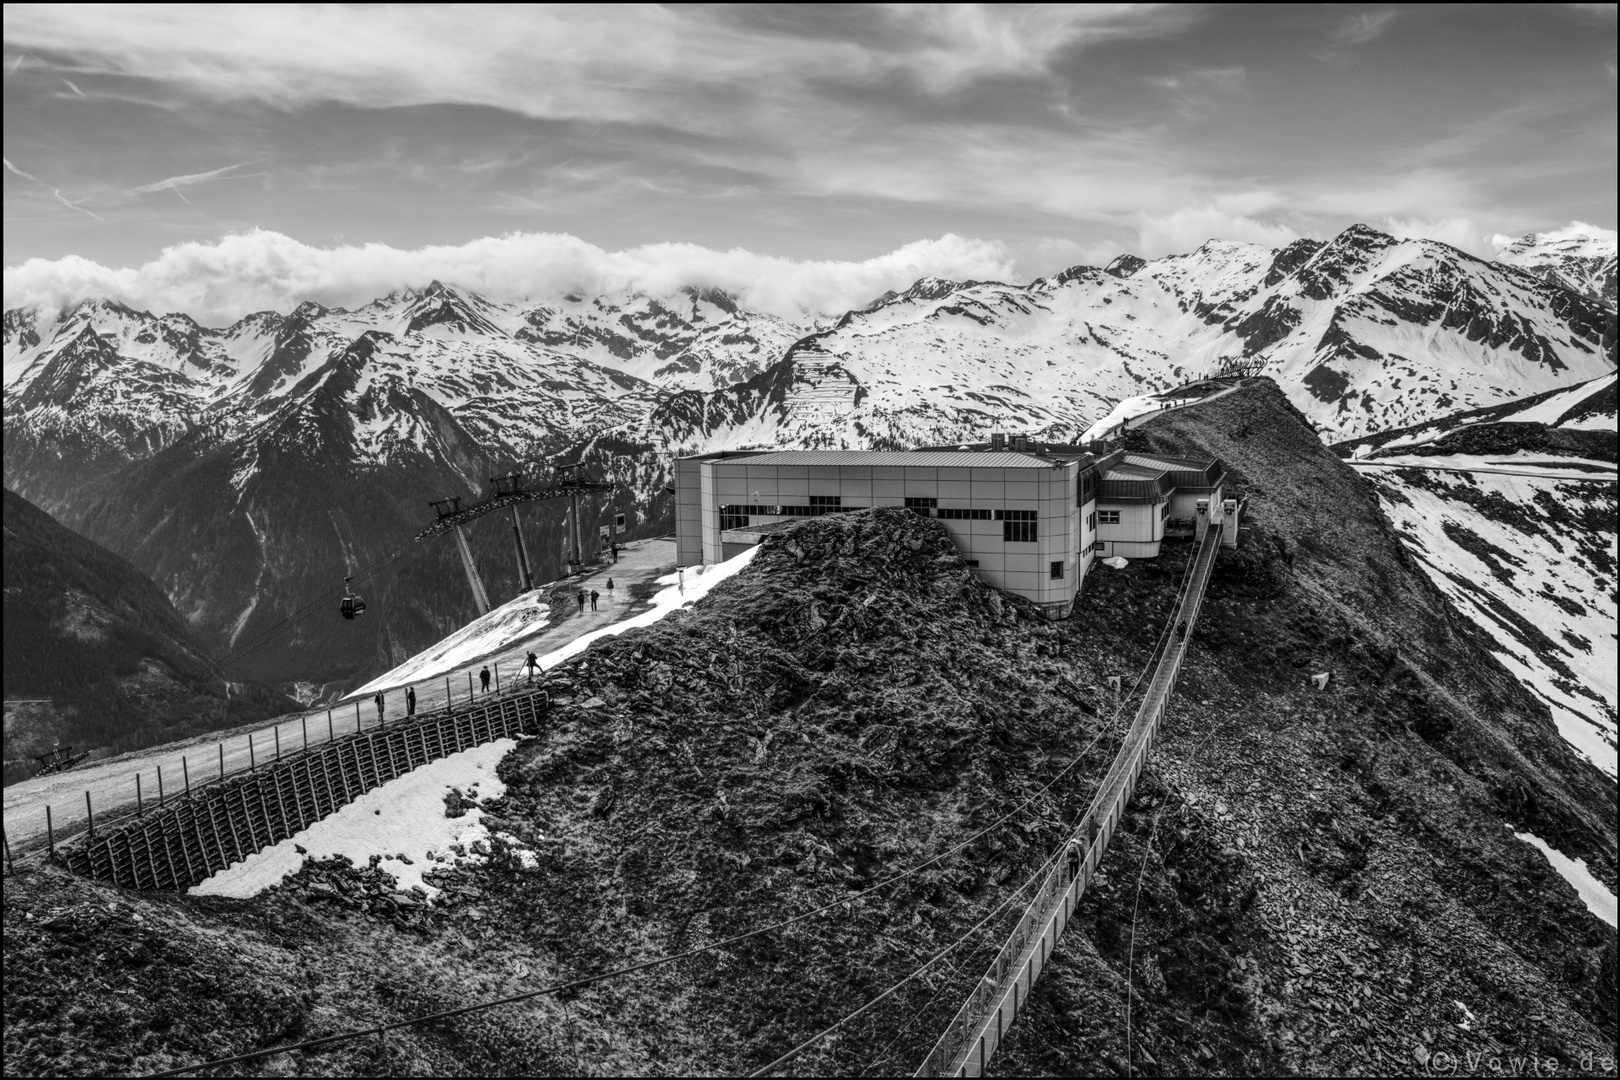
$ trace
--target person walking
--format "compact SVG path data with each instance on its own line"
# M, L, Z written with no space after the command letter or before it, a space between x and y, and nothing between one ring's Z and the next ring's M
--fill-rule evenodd
M374 697L379 723L383 721L385 700L383 691L379 691Z
M612 578L608 578L606 584L606 588L610 604L613 600L614 594L614 583Z
M528 680L532 684L536 677L540 672L540 667L537 655L531 651L528 655L526 663L526 667L528 671Z
M414 716L416 709L416 696L413 688L408 688L406 696L407 712L407 716Z
M587 600L585 589L580 589L577 595L578 611L581 616L584 612L585 605Z
M479 676L482 690L486 694L489 692L491 676L489 669L486 665L482 669Z
M600 595L598 591L593 589L590 593L590 605L593 612L598 609L598 602Z
M618 559L619 546L615 541L611 546L612 561L616 564ZM609 588L611 593L611 582Z

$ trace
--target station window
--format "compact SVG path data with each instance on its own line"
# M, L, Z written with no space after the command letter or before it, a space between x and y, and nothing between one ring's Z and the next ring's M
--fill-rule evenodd
M1161 507L1161 519L1166 518L1169 512L1169 503L1165 502Z
M938 508L935 514L938 518L948 520L989 520L991 516L990 509L962 508Z
M966 566L970 568L976 568L980 565L979 560L973 559L964 560Z
M1087 515L1087 531L1095 531L1097 523L1097 516L1095 511Z
M1032 510L1008 510L995 510L996 519L1003 521L1004 528L1003 535L1004 542L1035 542L1037 538L1037 512Z
M1099 523L1104 524L1112 524L1116 525L1120 523L1120 511L1116 510L1102 510L1097 512L1097 518Z
M906 497L904 501L905 507L922 516L927 517L932 516L932 512L937 508L938 498L916 497Z
M1064 576L1064 565L1063 561L1059 560L1050 562L1050 577L1053 579L1062 579Z
M720 507L720 529L724 530L745 527L749 524L748 506L724 505Z

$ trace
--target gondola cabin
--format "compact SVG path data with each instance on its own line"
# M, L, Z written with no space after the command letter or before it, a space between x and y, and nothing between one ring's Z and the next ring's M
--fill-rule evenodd
M366 605L362 597L353 593L349 588L348 583L349 579L345 578L345 592L340 604L340 613L343 618L351 620L365 613Z

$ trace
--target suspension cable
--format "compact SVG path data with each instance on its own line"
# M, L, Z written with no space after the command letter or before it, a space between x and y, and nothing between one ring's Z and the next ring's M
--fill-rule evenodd
M299 1043L257 1050L239 1055L179 1067L150 1075L159 1077L177 1075L287 1052L302 1051L346 1040L385 1033L390 1030L463 1015L594 985L612 979L660 967L769 933L841 907L849 907L857 901L953 857L1027 809L1079 765L1104 734L1100 727L1097 735L1054 776L1013 809L945 851L854 894L758 928L691 949L590 976L521 993L381 1025L339 1033ZM1130 691L1134 694L1154 662L1152 655ZM915 976L916 972L884 993L887 997ZM925 968L953 949L959 941L929 960ZM1169 631L1168 626L1153 649L1155 656ZM1118 718L1126 700L1124 696L1115 708L1114 719ZM385 558L397 555L411 544L405 544ZM862 1007L863 1012L878 1002L878 998Z

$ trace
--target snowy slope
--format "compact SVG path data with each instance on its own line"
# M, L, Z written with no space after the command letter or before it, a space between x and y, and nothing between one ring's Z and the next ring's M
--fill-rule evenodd
M579 457L618 488L615 507L648 532L665 527L671 455L752 446L895 448L981 439L994 429L1072 440L1125 402L1234 366L1271 375L1328 439L1355 438L1588 383L1614 373L1615 310L1511 264L1482 262L1434 241L1400 240L1359 225L1326 242L1300 241L1281 249L1213 240L1191 253L1148 261L1129 256L1024 284L924 279L853 312L796 322L746 310L718 291L494 301L437 281L344 311L306 302L289 313L257 312L224 329L93 299L58 312L5 312L5 482L143 567L200 629L237 641L298 607L320 579L382 555L421 526L426 498L481 494L489 477L530 462ZM372 675L465 620L457 596L424 564L407 583L418 613L407 626L371 624L336 650ZM1614 415L1611 397L1561 424L1601 434ZM554 552L561 521L539 507L541 559ZM332 656L334 631L303 646Z
M1572 433L1583 432L1612 435L1616 430L1616 376L1612 373L1575 386L1511 400L1500 405L1454 413L1423 424L1375 433L1339 444L1340 453L1358 459L1384 459L1398 453L1439 453L1466 440L1466 434L1502 424L1530 424ZM1596 445L1599 440L1573 436L1564 440L1571 448L1581 444Z
M1616 302L1616 240L1612 235L1596 237L1571 229L1527 234L1498 253L1495 260L1499 264L1519 267L1541 278L1561 285L1585 296L1614 306Z
M1272 376L1328 438L1350 438L1603 377L1614 371L1614 312L1545 280L1479 260L1435 241L1401 240L1357 225L1329 242L1301 241L1275 252L1255 245L1211 241L1189 255L1074 270L1026 285L924 281L839 319L835 326L797 342L778 365L749 383L662 407L647 436L684 449L764 442L804 446L851 447L946 443L1001 427L1072 438L1127 398L1165 390L1192 378L1238 365Z
M1616 492L1612 483L1569 482L1513 476L1365 469L1385 509L1411 551L1438 587L1497 643L1497 657L1549 704L1563 738L1612 777L1616 772L1616 620Z

